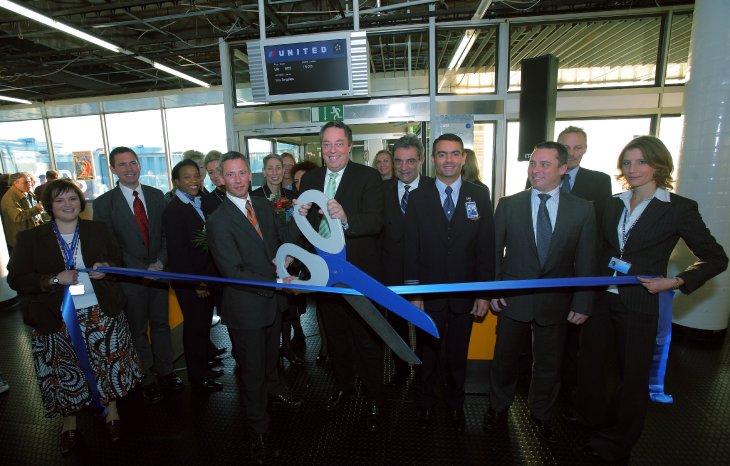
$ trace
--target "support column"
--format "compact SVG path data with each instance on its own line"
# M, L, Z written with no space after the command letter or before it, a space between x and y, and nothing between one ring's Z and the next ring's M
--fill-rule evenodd
M684 126L677 178L677 192L698 202L700 211L708 227L719 243L725 247L726 252L730 252L730 145L730 56L727 49L730 42L730 30L726 24L730 14L730 2L710 0L696 0L694 8L691 47L689 62L689 79L686 84L684 99ZM727 329L730 312L730 273L726 271L689 296L679 294L674 302L674 323L694 329L724 333ZM695 259L683 244L674 251L670 265L670 273L677 273Z

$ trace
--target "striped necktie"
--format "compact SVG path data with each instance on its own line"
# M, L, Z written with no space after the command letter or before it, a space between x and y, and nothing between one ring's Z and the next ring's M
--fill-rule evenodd
M336 191L336 180L339 173L330 173L328 182L325 191L325 195L328 200L334 198ZM330 238L331 233L327 219L323 216L319 226L318 231L321 236L325 238ZM319 206L324 210L326 209L326 206Z
M403 215L405 215L408 203L409 193L409 191L411 187L410 185L405 185L404 188L404 193L401 199L400 205L400 209L401 209Z
M255 214L250 200L246 200L246 214L248 219L251 223L260 237L263 238L261 229Z

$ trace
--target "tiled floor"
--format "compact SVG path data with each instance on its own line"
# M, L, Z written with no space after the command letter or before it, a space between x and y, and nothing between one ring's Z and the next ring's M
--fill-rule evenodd
M578 452L588 435L575 427L556 420L560 443L554 447L545 446L538 438L527 412L524 389L511 409L508 433L486 435L480 428L487 401L485 384L472 382L466 404L467 430L461 435L452 430L445 411L438 413L434 430L423 432L416 428L417 411L410 392L392 392L387 407L387 424L374 434L364 426L364 401L360 398L336 413L326 413L321 409L334 384L330 373L314 363L319 347L316 322L311 311L304 315L307 349L305 366L292 368L284 362L284 372L291 390L305 398L306 406L297 412L273 408L273 430L282 452L276 464L317 465L462 465L507 464L586 464L591 462ZM198 397L188 389L152 407L144 405L136 393L119 403L124 437L114 445L105 438L102 421L86 411L79 417L80 443L75 451L63 458L57 445L61 419L44 419L30 354L29 329L23 325L18 306L0 311L0 368L12 388L0 397L0 465L138 465L235 465L249 463L248 436L230 356L225 361L224 392ZM674 342L668 368L667 391L676 397L673 405L651 405L642 440L634 450L630 464L685 465L730 465L730 346L727 342L719 349L701 348L688 343ZM228 340L223 326L212 329L217 344L227 346ZM477 379L484 370L476 365Z

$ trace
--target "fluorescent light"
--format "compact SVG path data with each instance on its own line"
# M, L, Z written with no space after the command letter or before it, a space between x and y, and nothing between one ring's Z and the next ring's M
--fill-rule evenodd
M189 81L203 87L209 88L210 84L195 78L191 76L161 64L153 61L152 63L154 67L158 69L178 77Z
M19 103L24 104L33 104L33 102L23 99L22 99L11 97L0 95L0 100L2 100Z
M56 29L107 49L117 53L123 52L121 47L115 45L60 22L54 19L9 1L5 0L0 0L0 7L4 8L36 21Z

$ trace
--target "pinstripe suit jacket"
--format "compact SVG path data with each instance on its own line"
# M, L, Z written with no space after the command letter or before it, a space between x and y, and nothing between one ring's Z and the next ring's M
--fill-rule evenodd
M632 264L629 275L666 275L670 254L681 237L698 260L678 275L686 283L679 289L684 293L690 293L727 268L728 257L707 228L699 212L697 202L670 192L670 202L663 202L657 199L652 199L632 229L624 250L623 259ZM624 205L621 199L614 197L606 204L601 227L602 245L600 250L599 269L607 275L612 275L614 271L607 266L612 257L619 257L620 251L617 228L624 210ZM619 286L620 299L625 306L637 312L645 314L658 314L658 296L651 294L641 285Z

